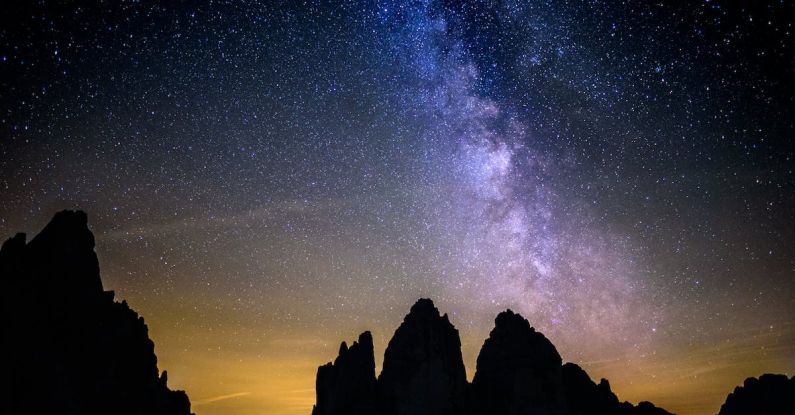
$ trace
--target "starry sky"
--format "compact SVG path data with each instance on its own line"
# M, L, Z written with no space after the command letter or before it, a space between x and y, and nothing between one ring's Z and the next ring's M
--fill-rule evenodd
M145 317L171 386L186 389L198 414L308 414L313 403L316 366L333 359L340 343L369 328L375 336L377 366L389 338L417 297L430 297L460 330L468 377L473 376L476 356L499 311L513 308L552 340L565 360L580 363L594 378L607 377L622 400L647 400L683 415L715 414L729 391L746 377L769 372L795 374L795 39L795 4L787 1L734 2L470 1L299 1L130 1L20 2L4 11L0 28L0 235L36 234L57 210L79 208L88 211L105 284Z

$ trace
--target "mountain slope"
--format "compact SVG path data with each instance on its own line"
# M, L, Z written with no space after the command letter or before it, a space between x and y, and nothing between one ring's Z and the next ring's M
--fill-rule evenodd
M671 415L647 401L635 406L627 402L620 402L604 378L597 386L579 366L570 363L564 364L553 344L540 333L535 331L523 317L508 310L497 316L494 328L485 342L477 359L477 368L472 384L467 383L458 332L450 322L446 314L442 316L429 299L420 299L411 309L389 343L385 352L383 371L375 382L376 395L369 395L364 391L371 390L374 378L372 338L365 332L368 343L364 349L369 355L358 355L357 360L367 363L367 376L343 374L355 372L347 369L349 351L344 344L336 361L320 367L317 376L317 403L312 414L319 415L356 414L390 415L419 414L438 415ZM333 402L346 402L346 408L367 408L361 411L346 410ZM358 391L355 395L345 392L336 397L333 390ZM357 379L361 386L351 386Z
M0 250L0 323L6 330L4 352L2 359L4 376L12 380L4 392L3 413L14 414L131 414L184 415L190 414L190 404L186 393L168 389L166 372L159 373L154 347L143 319L124 302L115 302L113 292L103 290L97 257L94 251L94 238L88 227L86 214L82 212L63 211L56 214L49 224L28 243L24 234L18 234L5 242Z

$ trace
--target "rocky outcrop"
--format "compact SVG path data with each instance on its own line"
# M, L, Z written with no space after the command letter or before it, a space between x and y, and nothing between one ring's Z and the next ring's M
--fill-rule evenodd
M577 365L572 363L567 363L562 366L563 388L565 392L566 407L568 408L570 415L670 415L670 413L653 405L652 403L644 401L635 406L626 401L622 403L612 391L609 382L602 378L598 384L594 383L585 371Z
M369 331L361 334L349 349L344 341L341 345L338 356L333 363L329 363L319 368L317 373L316 388L317 402L313 410L312 415L331 415L335 414L368 415L375 413L375 395L376 387L375 366L372 337Z
M458 332L450 322L446 313L442 317L430 299L420 299L412 308L390 341L385 351L383 369L378 381L378 397L381 413L387 415L459 414L464 410L467 381L461 351L461 345Z
M545 414L543 415L566 414L567 410L564 399L561 365L562 359L550 341L531 327L528 321L519 315L508 310L499 314L495 321L495 327L483 345L477 360L477 368L472 384L472 403L476 413L487 413L497 415Z
M566 402L570 412L572 415L585 414L608 414L613 413L620 404L619 400L611 390L609 383L606 379L601 379L599 384L594 383L589 376L582 368L575 364L571 363L567 363L562 366L563 386L566 392Z
M190 405L187 395L181 391L172 391L168 388L166 371L159 375L153 342L149 338L146 323L124 302L115 302L113 292L103 290L97 257L94 251L94 238L87 225L87 216L84 212L62 211L34 238L27 244L25 234L18 234L5 242L0 250L0 323L4 329L3 373L6 378L13 380L5 387L4 414L135 414L186 415L190 413Z
M349 350L343 342L338 359L319 368L317 379L317 402L313 415L364 414L393 415L401 414L456 415L554 415L671 415L667 412L645 401L635 406L627 402L620 402L604 378L598 385L579 366L569 363L565 364L551 342L532 328L527 320L509 310L499 314L489 338L485 341L477 360L477 369L471 386L466 381L458 333L446 315L441 316L431 300L421 298L412 308L390 341L385 353L383 371L375 383L376 395L371 398L366 393L371 387L374 376L372 369L373 350L371 337L366 332L366 341L358 340L367 347L354 345ZM359 371L347 368L364 366L368 369ZM357 346L355 358L349 357Z
M795 413L795 375L791 378L780 374L763 374L759 379L752 377L746 379L742 386L736 387L733 392L728 395L726 401L721 407L719 415L741 415L762 414L779 415Z

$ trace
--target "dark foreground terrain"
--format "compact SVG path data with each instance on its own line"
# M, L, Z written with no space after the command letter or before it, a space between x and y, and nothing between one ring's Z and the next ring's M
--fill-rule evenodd
M190 415L190 402L185 392L168 389L166 372L159 373L154 347L143 319L124 302L115 302L113 291L103 291L98 262L94 249L94 238L87 225L87 216L84 212L62 211L33 239L27 243L25 234L18 234L4 243L0 252L0 323L3 328L2 372L6 380L0 412L6 414L127 414Z
M747 378L742 385L737 387L728 396L725 403L721 407L719 415L771 414L795 414L795 376L788 379L786 375L766 374L758 378Z

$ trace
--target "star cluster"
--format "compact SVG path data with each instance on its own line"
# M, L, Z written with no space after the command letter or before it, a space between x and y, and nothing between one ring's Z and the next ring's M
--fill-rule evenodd
M332 358L339 341L373 329L378 354L414 299L430 296L460 330L470 378L477 352L499 311L512 307L553 340L566 360L581 362L594 377L608 377L621 398L652 401L681 415L714 413L734 384L763 372L795 372L795 145L793 3L770 1L741 6L717 0L697 2L416 1L320 2L30 2L8 8L0 34L0 233L36 232L57 209L80 208L89 212L106 289L113 289L146 317L171 384L187 389L199 413L307 413L312 404L315 366Z

